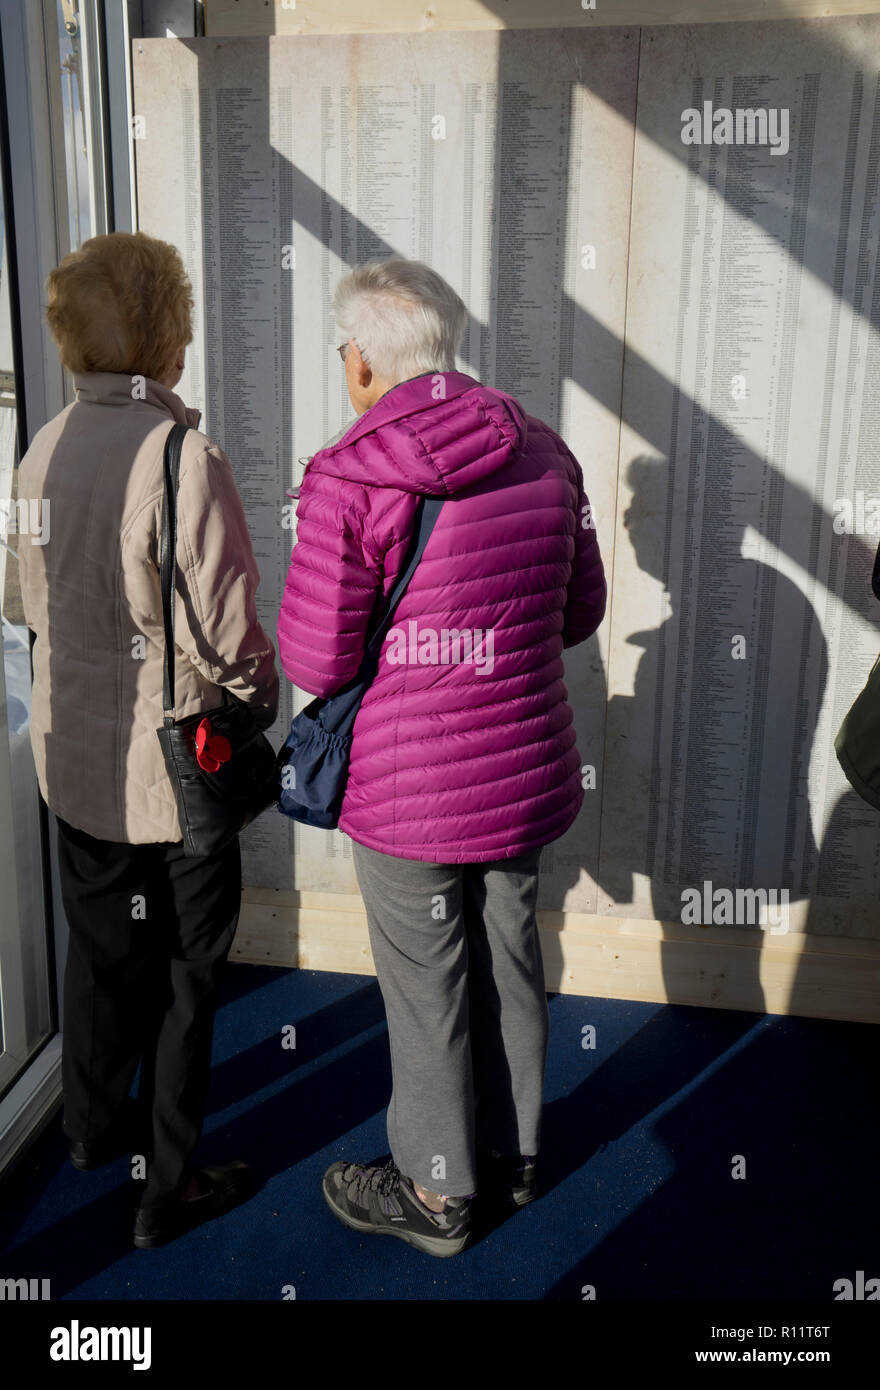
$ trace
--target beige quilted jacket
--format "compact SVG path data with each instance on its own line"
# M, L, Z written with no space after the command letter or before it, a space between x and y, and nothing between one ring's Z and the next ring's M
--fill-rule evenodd
M176 420L193 426L183 444L179 482L175 629L177 718L220 704L223 686L250 705L263 728L276 719L279 685L273 644L256 617L255 597L259 575L233 470L225 453L196 428L201 417L166 386L146 378L143 399L132 398L133 378L111 372L75 375L76 400L37 432L20 465L16 536L24 614L35 635L31 738L40 789L50 808L67 822L100 839L138 843L178 841L182 834L156 731L162 723L164 634L157 559L163 489L163 448L168 431Z

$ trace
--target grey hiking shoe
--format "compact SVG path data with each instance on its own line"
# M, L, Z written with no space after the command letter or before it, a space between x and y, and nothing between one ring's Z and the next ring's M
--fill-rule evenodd
M325 1171L322 1185L325 1199L334 1215L347 1226L359 1232L395 1235L428 1254L443 1258L458 1254L464 1249L471 1233L471 1207L474 1194L463 1197L446 1197L442 1212L431 1212L418 1198L410 1179L400 1173L393 1161L381 1165L364 1165L339 1161Z

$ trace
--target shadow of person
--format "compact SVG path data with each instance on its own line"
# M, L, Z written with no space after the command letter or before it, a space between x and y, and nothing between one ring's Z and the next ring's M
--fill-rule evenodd
M746 525L725 534L726 555L703 558L696 603L663 541L669 502L669 471L665 460L640 455L630 463L627 476L633 498L623 518L639 571L664 585L663 606L645 589L644 603L629 593L616 608L649 619L625 640L639 651L631 694L612 693L607 706L601 849L598 868L600 911L655 918L662 924L661 967L668 1005L653 1015L624 1048L628 1056L664 1038L674 1051L685 1020L679 1004L709 1004L731 1012L708 1028L700 1026L701 1047L687 1047L673 1070L660 1068L649 1091L652 1107L687 1084L745 1038L766 1006L759 972L763 933L757 924L708 925L703 936L682 922L682 891L710 881L714 889L786 889L792 901L805 896L818 854L807 794L807 776L816 720L827 678L827 647L815 611L797 584L765 563L742 554ZM583 1113L594 1143L613 1142L637 1120L637 1106L603 1107L601 1122ZM702 652L706 663L686 689L679 676L682 649ZM748 634L748 660L737 666L731 658L730 634ZM802 668L790 661L790 634L801 634ZM647 880L647 901L637 894L637 875ZM750 613L765 611L765 622L751 622ZM552 1128L553 1106L548 1107L548 1134ZM565 1173L574 1158L559 1160ZM553 887L560 892L559 863ZM717 592L722 583L737 592ZM617 559L617 584L624 582Z
M827 645L812 604L796 582L772 566L745 554L746 524L727 513L722 536L704 530L698 571L672 558L670 545L657 543L668 509L669 470L665 460L642 456L632 459L626 475L633 496L623 519L640 570L664 586L669 613L656 628L634 632L627 641L641 649L632 695L613 694L608 710L608 757L648 757L642 765L623 769L625 782L650 803L642 843L632 846L630 869L648 875L654 916L664 924L663 976L669 998L708 1001L720 1007L764 1011L765 1001L759 975L762 928L783 931L782 892L790 903L806 896L818 855L806 785L812 745L828 669ZM704 884L711 884L712 920L703 911L695 920L708 930L723 925L718 948L696 964L692 931L682 931L684 893L696 889L705 902ZM633 901L626 863L602 860L605 883L617 901ZM733 922L719 909L718 890L728 894L750 889L767 893L768 916L760 922L754 892L733 900ZM731 927L747 931L742 949L731 939ZM801 662L791 658L799 637Z

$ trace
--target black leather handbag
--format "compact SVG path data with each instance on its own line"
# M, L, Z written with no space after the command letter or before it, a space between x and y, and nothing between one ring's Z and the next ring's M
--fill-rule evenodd
M163 697L164 725L156 730L175 795L186 857L200 857L221 850L253 819L277 800L276 752L254 720L248 706L224 688L221 706L177 720L175 716L174 574L176 557L176 504L182 442L189 427L175 423L166 440L164 459L164 490L159 557L165 638Z
M445 499L421 496L418 500L410 546L400 575L369 638L359 670L344 688L330 697L316 697L293 719L289 735L278 756L280 779L278 809L291 818L319 828L337 828L348 777L354 723L366 690L376 673L383 641L397 605L423 552Z

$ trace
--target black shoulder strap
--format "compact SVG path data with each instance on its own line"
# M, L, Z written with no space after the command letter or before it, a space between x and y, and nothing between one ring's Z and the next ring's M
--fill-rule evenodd
M174 587L176 552L176 505L182 442L189 428L186 424L174 423L166 438L164 453L164 492L162 512L159 560L165 639L165 652L163 694L163 710L166 727L175 721L175 696Z
M174 686L175 664L174 623L174 579L176 552L176 503L182 442L189 427L175 422L167 436L164 454L164 490L159 557L165 639L165 653L163 695L163 709L166 726L175 721ZM385 606L384 612L370 636L359 671L351 684L363 678L377 657L395 609L424 550L443 503L444 498L421 496L418 503L413 532L404 565Z
M401 572L389 596L383 613L371 635L366 646L365 657L378 654L397 605L421 557L443 504L444 498L421 495L418 501L410 543Z
M358 670L346 685L329 697L312 702L316 712L329 706L333 709L332 726L334 733L342 735L350 732L362 698L377 670L383 641L396 607L424 550L444 502L443 498L420 496L406 560L377 622L375 628L371 629Z

